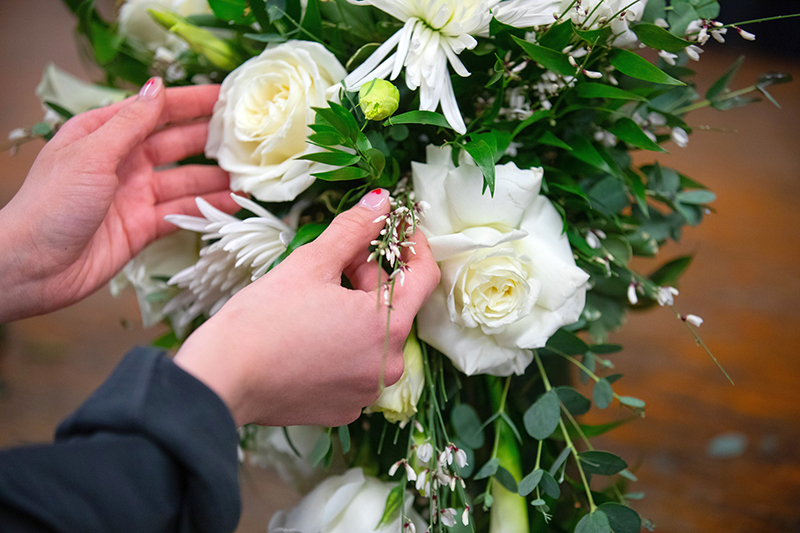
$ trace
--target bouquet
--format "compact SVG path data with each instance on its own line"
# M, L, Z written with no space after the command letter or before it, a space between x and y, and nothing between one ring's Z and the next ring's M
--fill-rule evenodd
M332 219L373 188L391 190L392 211L374 222L384 227L369 256L383 268L377 297L390 322L394 287L407 282L403 250L414 251L414 231L424 231L441 270L441 283L418 316L404 347L405 371L355 423L341 427L241 428L242 459L274 468L305 497L297 507L276 513L269 526L270 533L475 531L484 532L567 531L581 533L634 533L654 525L634 511L636 476L623 457L593 447L591 439L645 414L645 401L629 396L612 359L623 347L607 343L608 333L623 326L628 310L661 306L669 309L716 363L697 332L704 320L676 307L677 283L692 257L671 258L643 274L629 267L633 256L656 258L660 248L711 213L715 195L695 179L656 163L636 167L630 153L686 146L692 132L686 114L705 106L724 111L765 98L778 105L767 89L790 80L788 74L765 74L746 88L732 90L741 58L701 95L690 79L708 39L756 38L739 24L719 23L719 4L709 0L125 0L116 21L103 20L90 1L64 0L77 17L83 46L107 74L103 86L89 86L50 66L37 90L48 112L43 123L11 133L12 144L50 135L71 115L121 99L155 74L171 85L222 83L202 161L228 170L238 215L226 215L198 198L201 217L168 216L181 231L148 247L111 283L114 292L130 284L137 292L145 327L164 322L171 330L154 344L172 349L234 295L321 233ZM581 424L580 415L616 404L630 414L601 425Z

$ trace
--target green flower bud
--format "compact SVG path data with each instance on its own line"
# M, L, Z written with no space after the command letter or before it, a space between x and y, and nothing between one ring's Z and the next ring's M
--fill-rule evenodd
M230 71L238 67L241 62L237 53L227 42L219 38L209 31L189 23L186 19L172 13L149 9L148 11L152 18L161 25L184 40L194 52L204 56L213 64L219 68Z
M376 121L383 120L391 116L398 109L399 103L399 92L396 86L389 82L381 79L375 79L364 84L359 91L359 96L360 106L367 119Z

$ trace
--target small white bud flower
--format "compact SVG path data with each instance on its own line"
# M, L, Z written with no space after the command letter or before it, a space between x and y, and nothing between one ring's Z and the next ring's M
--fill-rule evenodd
M417 475L414 469L406 462L403 463L403 464L405 468L408 482L412 482L417 480Z
M700 327L703 324L704 320L700 317L696 315L690 314L683 319L687 322L692 325L696 327Z
M755 34L746 31L740 28L736 28L739 34L743 39L751 41L755 41L757 39L756 38Z
M421 423L417 420L414 420L414 426L417 432L422 433L424 433L424 428Z
M429 463L433 456L433 446L429 443L425 443L418 447L416 451L417 457L420 462L425 464Z
M461 468L465 467L468 463L467 460L467 456L464 450L458 449L455 453L455 461L457 465Z
M9 132L8 136L8 140L12 142L26 137L27 135L23 128L16 128Z
M440 510L441 516L441 520L444 525L448 527L453 527L456 523L455 517L456 511L452 508L448 508Z
M415 486L418 491L423 492L423 491L427 493L429 491L429 487L428 474L430 470L426 469L418 474L416 481Z
M713 38L717 41L721 43L725 43L725 39L724 36L727 32L727 28L724 28L720 29L715 29L711 30L711 34Z
M673 127L671 134L671 138L680 148L684 148L688 145L689 141L689 137L686 131L679 127Z
M583 74L592 79L598 79L602 78L603 74L599 72L583 69L582 72Z
M404 528L407 533L416 533L416 527L414 523L410 521L409 521L404 524Z
M659 52L659 56L668 64L672 66L676 66L676 59L678 58L677 54L671 53L663 50Z
M462 522L464 526L468 526L469 524L469 513L470 509L468 505L463 512L462 515Z
M636 283L632 283L628 285L627 293L627 297L631 305L635 305L638 303L637 288Z
M576 60L572 55L568 56L569 63L575 68L578 68L578 64Z
M678 295L679 291L673 287L659 287L657 295L657 301L661 307L667 305L672 306L674 303L674 296Z
M388 472L388 474L391 478L396 473L399 467L399 466L405 461L401 460L392 465Z
M703 49L695 45L691 45L685 49L687 54L691 59L695 61L699 61L701 52L703 54Z
M659 18L654 21L655 25L665 29L669 29L669 25L667 21L663 18Z

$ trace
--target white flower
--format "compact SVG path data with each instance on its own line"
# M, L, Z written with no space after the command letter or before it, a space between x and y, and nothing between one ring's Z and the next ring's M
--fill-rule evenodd
M417 448L416 452L417 458L421 463L425 464L429 463L433 456L433 447L431 443L424 443Z
M468 464L467 460L467 456L465 451L461 449L456 449L454 456L455 457L455 461L458 467L463 468Z
M689 58L695 61L700 61L700 55L705 51L697 45L691 45L684 49Z
M143 327L148 328L157 324L164 318L163 309L171 297L175 296L180 290L167 284L167 280L179 272L195 264L199 256L199 242L196 234L190 231L180 231L152 243L131 260L110 283L110 290L115 297L129 284L135 289L141 314Z
M671 140L681 148L685 148L689 142L689 137L686 131L682 128L678 127L673 127L671 133Z
M137 48L154 52L161 46L174 52L178 52L188 49L186 43L154 21L148 12L149 9L170 11L184 17L201 14L211 14L212 12L207 0L126 0L119 10L118 21L119 25L118 34L125 37Z
M412 507L413 497L408 493L405 498L405 507L397 518L389 524L376 528L383 514L387 497L396 484L391 482L386 483L365 475L360 468L348 470L344 475L330 477L321 483L294 508L278 511L269 522L268 533L396 533L402 529L401 516L405 516L406 520L413 523L421 531L426 531L427 525Z
M492 11L495 18L499 21L505 24L520 28L526 28L535 26L546 25L554 23L562 12L561 4L562 0L504 0L497 5Z
M78 114L93 109L106 106L122 100L128 96L128 92L121 90L87 83L58 68L52 64L48 64L44 71L40 82L36 89L36 93L40 100L45 111L52 111L44 102L52 102L62 107L73 114Z
M13 142L24 138L28 135L24 128L15 128L9 132L8 136L8 140Z
M629 301L631 305L636 305L638 302L637 290L637 286L635 283L631 283L628 287L627 292L627 296Z
M458 168L451 163L451 149L429 146L427 152L427 164L412 163L414 187L418 199L427 201L431 206L422 224L442 273L442 281L418 316L418 336L449 357L457 368L468 374L487 373L495 375L522 374L533 358L530 349L541 347L558 328L577 321L584 306L588 275L576 266L567 237L562 232L562 219L548 199L539 195L543 169L520 170L512 163L496 167L496 187L494 197L481 194L484 178L477 167L464 161Z
M756 35L747 31L737 27L736 29L741 37L746 40L753 41L757 40L756 39Z
M659 56L668 64L672 66L676 66L676 60L679 55L662 50L659 52Z
M443 524L448 527L454 527L456 522L455 517L456 510L452 508L446 508L440 510L441 518Z
M241 220L216 209L201 198L195 200L204 218L182 215L168 215L165 219L181 228L202 233L202 240L217 240L200 250L200 258L196 264L174 275L168 283L184 290L166 305L163 312L168 315L178 312L172 323L177 333L182 335L195 318L204 313L215 314L234 294L264 274L274 260L285 251L294 234L286 224L254 202L243 197L232 194L232 198L243 208L251 211L257 216Z
M688 323L696 327L700 327L703 324L704 320L700 317L696 315L690 314L684 317L684 320Z
M352 4L373 6L404 22L404 26L385 42L363 63L346 77L345 84L348 90L357 90L365 83L373 79L390 77L393 81L405 67L406 85L412 90L420 89L420 110L434 111L441 105L443 114L453 129L460 133L466 133L466 127L455 98L448 68L448 63L459 76L466 77L470 74L457 56L466 49L472 49L478 44L474 36L488 33L491 17L490 9L499 0L349 0Z
M660 306L672 306L674 303L674 296L679 295L679 291L673 287L659 287L657 295L657 301Z
M384 388L379 397L372 405L365 408L364 413L382 412L388 421L394 423L399 423L400 427L405 427L410 417L417 412L417 404L425 384L421 348L416 335L412 332L407 339L403 347L404 370L400 380L391 386Z
M207 156L218 160L219 166L231 174L231 189L244 191L263 201L287 201L293 199L314 182L312 174L332 168L312 161L298 160L300 156L320 150L306 142L316 113L310 108L326 106L328 101L338 101L338 84L344 77L346 72L334 55L319 44L306 41L291 41L269 49L250 59L228 75L222 85L209 127L209 134L205 151Z
M262 427L254 426L256 432L253 448L248 451L251 464L274 469L282 480L294 489L302 494L306 493L330 474L320 467L313 467L309 462L309 457L318 438L326 430L317 426L293 426L285 428L291 440L291 446L282 427ZM292 444L300 456L292 449Z

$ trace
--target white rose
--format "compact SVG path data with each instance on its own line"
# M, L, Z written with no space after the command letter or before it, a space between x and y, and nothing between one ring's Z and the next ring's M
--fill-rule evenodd
M305 494L330 474L320 467L312 467L308 460L317 440L325 430L317 426L293 426L285 428L291 440L291 446L285 435L282 427L257 427L254 446L249 452L250 462L261 467L273 467L282 480L301 494ZM300 456L292 449L292 445L299 452Z
M469 375L483 373L503 376L523 373L532 360L531 349L543 346L557 329L578 320L585 303L587 274L576 266L566 235L562 234L562 219L548 199L539 194L543 169L520 170L513 162L496 167L495 196L481 194L483 181L481 171L465 159L456 168L451 161L451 149L428 146L426 164L412 163L414 187L417 199L431 204L422 224L442 273L441 283L418 315L418 336L449 357L457 368Z
M45 102L52 102L72 113L77 114L93 109L103 107L125 99L129 93L122 90L87 83L58 68L50 63L45 69L41 80L36 89L36 93L46 111L50 109L46 107Z
M394 384L384 389L375 403L365 409L364 413L383 412L386 419L392 423L399 423L401 428L405 426L409 420L417 411L416 407L424 386L424 375L422 353L420 345L415 333L411 332L403 347L404 370L400 379Z
M395 533L402 530L399 515L393 522L376 529L384 511L388 494L398 484L391 482L384 482L365 475L359 467L347 471L344 475L331 477L320 484L295 507L291 509L278 511L270 521L268 533ZM427 525L412 507L413 498L409 492L405 499L405 516L414 522L418 531L426 531Z
M334 55L319 44L305 41L291 41L265 50L262 54L247 61L227 76L221 87L220 95L212 116L206 148L206 156L217 159L220 167L230 172L232 190L246 191L262 201L287 201L293 199L314 182L312 174L331 168L325 165L297 159L303 155L319 150L306 142L315 114L312 107L326 106L328 101L337 99L338 84L347 73Z
M115 297L127 286L131 286L135 289L142 317L143 327L147 328L156 325L164 318L163 309L167 302L178 293L179 289L168 285L167 280L182 270L195 264L199 257L199 242L196 235L189 231L180 231L156 241L143 250L123 268L122 272L111 281L110 290Z
M186 49L187 45L178 37L170 34L167 30L153 20L147 9L165 10L175 13L184 17L201 14L211 14L212 12L207 0L126 0L118 12L118 33L130 40L133 45L153 52L162 47L178 52Z

